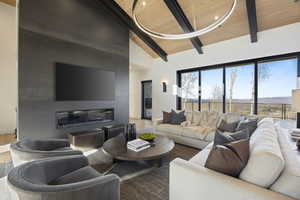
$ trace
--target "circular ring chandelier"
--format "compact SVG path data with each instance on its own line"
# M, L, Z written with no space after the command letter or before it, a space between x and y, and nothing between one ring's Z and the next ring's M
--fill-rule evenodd
M139 29L140 29L145 33L151 36L162 39L175 40L185 39L189 39L195 37L205 34L217 28L223 24L232 14L234 11L236 7L237 3L238 0L233 0L231 7L223 16L218 19L213 23L199 30L191 32L179 34L168 34L156 32L148 28L141 23L140 23L138 19L137 20L136 9L137 5L140 0L134 0L132 8L132 12L133 20Z

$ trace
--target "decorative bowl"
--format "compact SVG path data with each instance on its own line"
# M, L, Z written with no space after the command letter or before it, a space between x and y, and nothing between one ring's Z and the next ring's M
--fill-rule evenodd
M138 137L143 140L150 142L153 142L156 137L155 134L151 133L142 133L144 134L140 134Z

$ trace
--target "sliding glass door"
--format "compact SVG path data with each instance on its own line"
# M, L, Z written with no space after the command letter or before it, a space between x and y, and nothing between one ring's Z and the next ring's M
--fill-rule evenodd
M250 61L241 62L217 66L201 67L197 68L193 71L189 70L178 71L178 80L181 87L181 95L178 95L178 105L177 109L187 110L189 111L194 110L207 111L230 112L239 113L247 115L257 114L262 117L269 117L285 119L296 119L296 113L292 111L292 90L296 88L297 82L297 70L300 74L300 55L296 54L288 57L274 57L262 59L254 59Z
M254 83L254 71L255 64L245 64L247 65L231 66L226 67L226 112L231 112L245 114L249 115L254 113L255 84Z
M182 109L189 111L192 111L199 110L199 72L197 71L193 71L195 72L188 72L181 74L181 97Z
M296 88L297 84L297 58L292 58L290 59L278 60L258 63L258 115L265 117L270 117L286 119L296 119L296 114L291 110L292 98L292 90Z
M205 70L201 71L201 110L204 111L214 111L223 112L223 97L224 93L223 80L223 68L219 69Z

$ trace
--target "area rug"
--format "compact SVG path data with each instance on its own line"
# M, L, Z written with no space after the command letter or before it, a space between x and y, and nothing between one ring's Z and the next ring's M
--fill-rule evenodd
M11 161L10 151L9 153L10 144L6 144L8 145L0 145L0 178L7 176L7 175L12 168L13 168L13 165Z
M168 158L164 160L162 167L158 168L153 168L147 173L122 181L121 186L121 200L169 200L169 163L173 160L178 157L183 159L188 160L198 153L200 150L192 148L185 146L176 144L174 150L170 154Z
M13 167L13 165L11 161L10 162L2 163L0 163L0 178L7 176L9 172Z

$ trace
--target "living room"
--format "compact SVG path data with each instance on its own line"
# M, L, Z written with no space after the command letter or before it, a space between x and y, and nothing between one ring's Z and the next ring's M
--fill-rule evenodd
M155 200L237 199L300 199L300 165L298 156L300 147L298 140L300 136L300 2L293 0L284 1L256 0L196 1L170 0L158 1L86 0L44 1L24 0L0 0L0 20L4 33L0 40L1 63L2 100L0 130L0 191L4 200L55 199Z

